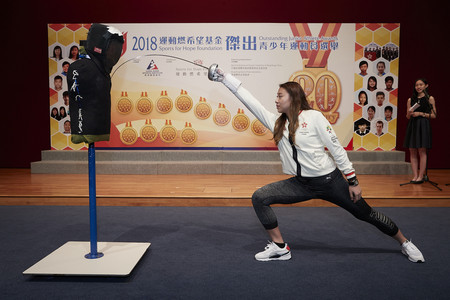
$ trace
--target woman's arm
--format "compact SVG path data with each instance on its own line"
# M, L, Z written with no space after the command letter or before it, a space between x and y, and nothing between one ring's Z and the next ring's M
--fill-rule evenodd
M216 66L213 71L214 73L208 77L210 80L222 82L249 110L266 128L273 132L274 128L275 121L277 117L274 113L272 113L265 108L249 91L242 87L242 82L230 74L224 72ZM214 65L209 69L213 68Z
M323 144L328 150L333 157L335 162L337 166L344 174L348 180L356 176L355 171L352 164L349 159L347 153L340 143L334 130L328 120L324 117L322 113L317 113L317 115L315 118L315 129L319 137Z
M409 98L407 102L407 111L406 118L409 119L410 119L411 115L414 113L410 111L411 105L411 98Z
M429 118L435 119L437 117L437 113L436 109L435 100L433 96L430 96L429 101L429 102L431 106L431 113L429 114L427 114Z

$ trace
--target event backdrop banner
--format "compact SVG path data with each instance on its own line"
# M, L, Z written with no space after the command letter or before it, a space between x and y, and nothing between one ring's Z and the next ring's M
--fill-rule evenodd
M223 70L232 74L242 81L244 86L270 111L277 113L274 102L279 83L295 80L301 84L312 107L322 112L334 128L342 145L348 150L394 150L396 142L397 96L400 24L308 23L225 23L190 23L186 24L108 24L123 32L125 40L122 57L112 71L111 110L111 141L95 143L99 148L176 149L276 149L271 134L222 84L209 81L207 77L208 66L215 63ZM66 73L70 64L83 56L83 45L91 24L48 24L51 148L59 150L86 149L86 144L72 144L70 137L70 113L68 103Z

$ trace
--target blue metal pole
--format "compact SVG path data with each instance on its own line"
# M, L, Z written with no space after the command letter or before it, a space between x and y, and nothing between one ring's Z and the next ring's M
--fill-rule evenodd
M89 181L89 202L90 224L90 246L91 252L85 255L86 258L91 259L99 258L103 256L103 253L97 253L97 224L96 201L96 178L95 155L95 146L94 142L89 144L88 155Z

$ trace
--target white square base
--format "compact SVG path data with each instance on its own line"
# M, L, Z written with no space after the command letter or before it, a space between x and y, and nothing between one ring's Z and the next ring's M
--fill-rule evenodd
M90 242L79 242L69 241L28 269L22 273L26 275L62 275L85 276L128 276L144 254L146 250L150 247L151 243L132 243L110 242L97 242L97 248L99 253L103 253L104 257L93 259L84 258L86 254L90 253Z

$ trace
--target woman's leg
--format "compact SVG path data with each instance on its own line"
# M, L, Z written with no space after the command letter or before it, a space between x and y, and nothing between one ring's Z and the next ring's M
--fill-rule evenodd
M420 168L418 174L417 181L423 180L426 169L427 163L427 153L426 148L420 148L418 149L420 162L419 164Z
M392 237L401 245L406 241L407 241L406 237L404 236L400 230L398 230L397 234L394 236Z
M255 191L252 197L252 201L254 209L260 221L266 230L271 240L271 242L267 245L263 251L256 254L255 259L259 261L288 260L291 258L291 254L289 246L285 244L279 228L277 218L270 205L275 204L290 204L311 199L311 193L306 190L303 185L297 177L293 177L286 180L272 183L265 186Z
M275 227L277 228L271 229L266 230L271 240L276 243L284 243L284 241L280 231L279 227Z
M411 148L409 149L410 153L411 166L414 178L413 177L412 181L417 181L419 178L418 169L419 165L418 158L418 152L416 148Z
M356 203L351 200L347 181L343 178L342 174L334 172L332 175L333 179L321 188L319 187L316 196L317 197L333 203L343 208L352 214L352 215L361 220L369 223L375 226L384 233L394 238L398 234L399 230L395 223L388 217L369 206L363 198L356 202ZM402 235L400 234L396 237L400 240L402 239Z
M345 209L359 219L375 226L381 231L394 239L401 244L401 252L408 257L409 260L413 262L424 262L425 260L421 252L412 242L407 240L394 222L387 216L375 210L367 204L363 198L355 203L351 200L348 188L348 184L344 178L333 173L334 181L328 184L328 189L319 188L321 198L331 202Z
M275 204L289 204L308 200L312 198L311 193L300 183L298 178L294 177L281 181L272 183L262 187L253 193L252 202L256 214L262 224L266 230L270 238L277 243L284 243L282 235L278 227L278 223L276 215L270 205Z

